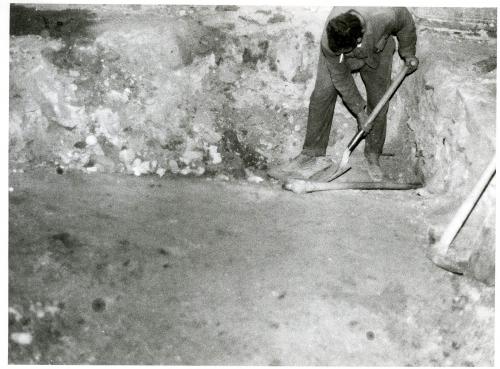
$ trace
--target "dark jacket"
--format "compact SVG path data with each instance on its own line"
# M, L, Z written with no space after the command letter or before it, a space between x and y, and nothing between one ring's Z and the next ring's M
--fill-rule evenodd
M332 80L335 87L341 95L344 102L351 111L357 115L366 105L355 84L351 71L358 69L366 64L368 67L376 69L379 63L378 53L385 48L389 37L396 36L399 44L399 54L403 59L410 56L415 56L416 48L416 30L412 16L406 8L372 7L358 7L354 8L344 7L335 7L328 16L326 24L334 17L345 12L351 12L361 17L364 32L362 44L342 58L333 54L328 45L326 30L326 25L321 38L321 52L325 56Z

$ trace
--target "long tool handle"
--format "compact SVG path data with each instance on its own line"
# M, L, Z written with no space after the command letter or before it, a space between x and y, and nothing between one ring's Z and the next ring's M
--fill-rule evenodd
M404 65L401 70L396 77L368 117L366 125L370 125L377 116L399 86L405 77L408 70L408 66ZM353 138L349 143L348 146L349 151L352 152L367 134L364 130L360 130Z
M287 183L285 183L284 188L296 193L303 193L320 191L341 190L405 190L414 189L422 187L422 183L409 183L381 182L318 182L294 179L289 179Z
M470 193L461 205L448 225L441 236L438 242L432 246L433 251L437 254L442 256L446 254L450 245L465 222L491 179L494 175L496 171L495 155L493 157Z

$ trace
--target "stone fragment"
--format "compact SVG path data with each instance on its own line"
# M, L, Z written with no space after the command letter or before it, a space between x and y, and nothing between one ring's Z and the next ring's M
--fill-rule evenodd
M262 177L258 176L251 174L253 175L251 175L247 177L247 181L253 183L257 183L257 184L262 182L265 180Z
M12 332L10 336L11 340L16 343L20 345L30 345L32 342L33 338L31 333L27 332Z
M175 174L179 172L179 167L176 161L172 159L168 161L168 163L170 171Z
M215 178L217 179L215 180L225 181L229 181L229 177L227 175L223 174L218 174Z
M217 146L213 145L212 145L210 146L209 147L209 155L212 163L214 164L218 164L222 162L222 158L220 153L216 150L218 150Z
M95 111L92 115L98 125L95 133L100 133L107 137L114 145L116 142L119 134L121 130L120 123L120 119L118 113L114 112L109 108L100 108Z
M201 151L195 150L189 150L187 149L180 158L181 161L187 165L194 161L201 160L203 159L203 154Z
M160 167L160 169L159 167L156 171L156 173L160 178L164 176L166 172L166 169Z
M120 161L127 165L129 164L134 160L135 156L135 151L131 149L124 149L120 151L119 156Z
M97 142L97 138L93 135L89 135L86 139L85 142L88 146L92 146L96 145L98 141Z
M45 311L50 314L54 316L55 315L60 312L60 308L57 306L56 306L49 305L45 307Z
M141 159L137 158L133 161L131 168L135 176L141 176L141 175L149 173L151 168L150 167L150 162L148 161L144 161L144 163Z
M253 183L258 183L256 184L263 182L264 180L263 178L254 174L251 170L247 169L245 169L245 171L247 178L246 178L248 182Z
M157 160L152 160L150 163L150 167L151 171L156 171L157 167L158 167L158 163Z
M21 320L23 316L22 315L18 310L12 307L9 307L8 312L8 313L13 315L15 320L17 321Z
M198 166L195 170L191 171L197 176L200 176L204 174L205 172L205 167L201 166Z

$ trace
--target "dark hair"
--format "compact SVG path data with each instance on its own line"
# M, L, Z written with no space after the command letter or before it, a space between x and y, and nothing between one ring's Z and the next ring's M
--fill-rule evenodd
M326 29L329 47L333 51L337 51L342 49L356 47L357 43L357 39L363 36L361 21L360 23L359 18L352 14L348 13L343 13L332 19L329 22Z

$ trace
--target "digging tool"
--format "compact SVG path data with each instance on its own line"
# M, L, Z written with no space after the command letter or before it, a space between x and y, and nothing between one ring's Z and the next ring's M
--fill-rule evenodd
M313 175L309 180L320 182L329 182L339 177L345 173L351 168L348 162L351 154L361 141L365 138L368 133L361 129L351 140L344 152L339 166L332 165L324 170ZM403 67L373 110L370 114L366 123L365 126L371 125L374 120L404 79L408 70L408 66L404 65Z
M299 194L318 191L339 190L353 189L364 190L401 190L416 189L422 187L422 184L418 183L412 183L408 184L383 181L379 182L319 182L296 179L290 179L282 186L286 189Z
M427 256L433 263L442 268L457 273L461 272L459 266L451 260L447 260L446 255L449 247L455 238L457 234L467 219L490 181L496 173L496 166L495 155L491 160L472 190L463 202L448 225L446 227L440 238L434 244L432 241L436 237L431 237L431 243Z

